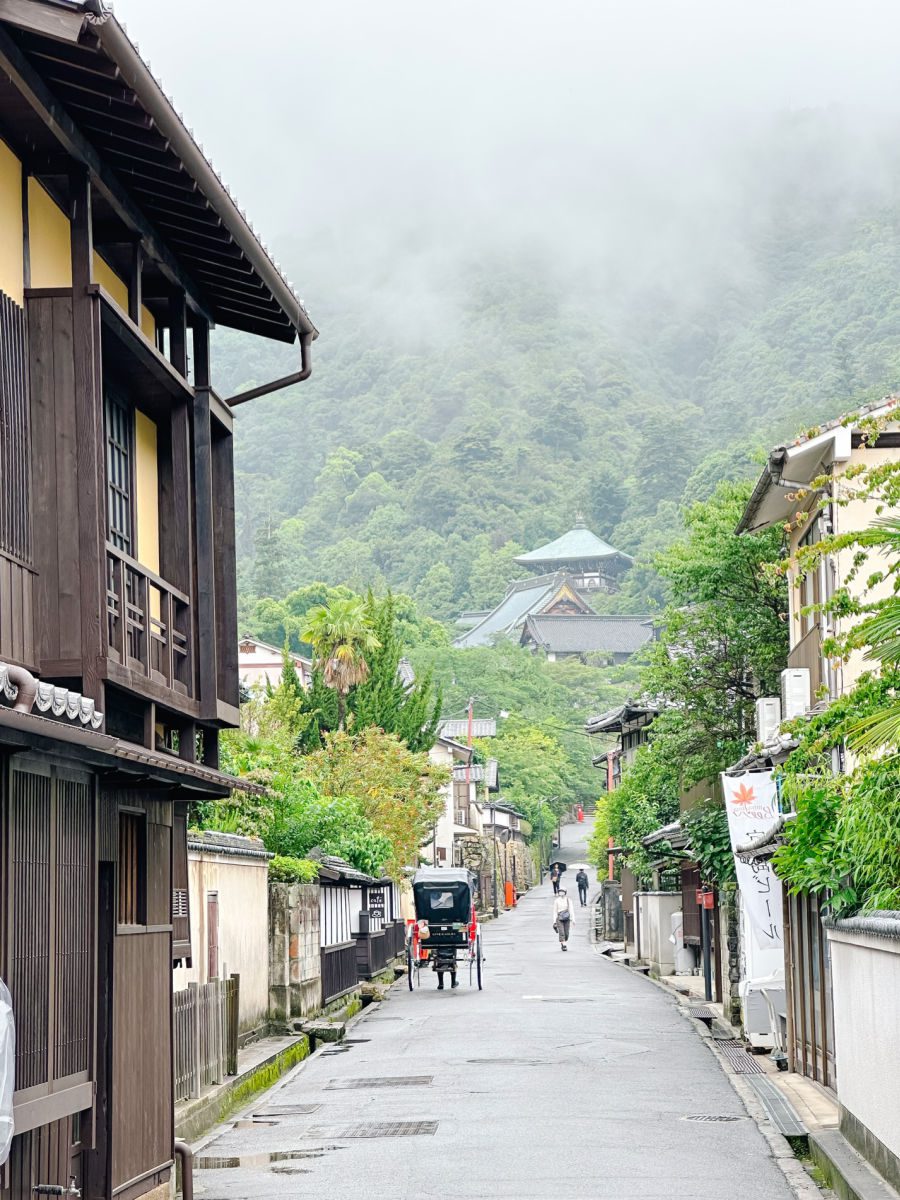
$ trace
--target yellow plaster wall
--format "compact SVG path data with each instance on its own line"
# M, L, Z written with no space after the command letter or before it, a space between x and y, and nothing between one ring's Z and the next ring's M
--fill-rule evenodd
M30 274L30 285L35 288L72 287L70 224L68 218L36 179L29 177L28 186Z
M99 254L95 250L93 261L93 270L95 281L101 285L120 308L126 313L128 312L128 286ZM140 326L145 336L155 342L156 327L154 317L146 307L142 305Z
M143 565L159 575L159 494L158 471L158 440L156 423L139 410L135 411L135 472L137 560Z
M23 226L21 181L22 177L21 163L4 142L0 141L0 290L21 306L23 302Z

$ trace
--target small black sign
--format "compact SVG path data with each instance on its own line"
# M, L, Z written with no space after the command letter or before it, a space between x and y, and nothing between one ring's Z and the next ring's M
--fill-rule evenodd
M385 893L383 889L374 889L369 891L368 896L368 912L374 917L385 918Z

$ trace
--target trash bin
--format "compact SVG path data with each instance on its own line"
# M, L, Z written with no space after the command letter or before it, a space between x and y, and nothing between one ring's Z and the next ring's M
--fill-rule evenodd
M505 903L507 908L515 907L517 902L516 895L515 886L511 881L507 880L505 884Z

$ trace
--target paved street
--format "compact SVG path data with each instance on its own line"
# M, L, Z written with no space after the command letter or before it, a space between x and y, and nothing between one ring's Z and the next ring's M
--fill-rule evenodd
M549 883L531 892L514 912L485 927L485 991L470 990L466 973L457 992L436 992L433 976L423 974L421 990L411 995L403 983L352 1028L349 1048L318 1054L253 1108L267 1124L230 1129L201 1151L201 1163L217 1157L229 1164L196 1172L197 1194L205 1200L281 1196L357 1200L374 1195L409 1198L492 1198L737 1200L752 1194L755 1200L783 1199L792 1195L760 1134L717 1063L670 997L648 982L592 952L581 908L567 955L561 953L551 926L551 889ZM582 828L564 829L562 857L574 862L583 858ZM712 1124L689 1119L701 1115L733 1116L735 1121Z

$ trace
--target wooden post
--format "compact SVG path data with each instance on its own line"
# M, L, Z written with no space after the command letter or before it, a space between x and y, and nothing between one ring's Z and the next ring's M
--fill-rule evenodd
M191 1069L190 1092L191 1098L198 1098L200 1094L200 986L195 983L188 983L191 1038Z
M101 371L97 299L91 294L93 257L90 177L84 168L75 168L70 174L73 338L78 485L78 560L81 597L81 629L82 693L96 702L98 710L105 710L103 677L101 671L104 650L105 598L105 524L105 474Z
M140 241L136 240L132 246L131 268L128 289L128 314L132 322L140 328L141 322L143 251Z
M217 697L217 667L212 462L208 361L208 326L194 324L195 367L194 430L194 466L196 529L196 562L197 582L195 597L199 691L202 717L215 720L218 714Z

